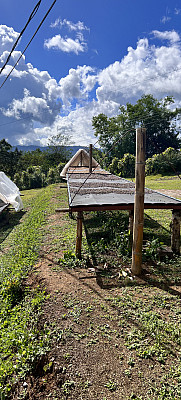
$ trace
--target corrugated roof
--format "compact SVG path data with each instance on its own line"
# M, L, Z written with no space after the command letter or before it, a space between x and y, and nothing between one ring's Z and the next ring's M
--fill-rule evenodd
M77 211L78 210L111 209L133 209L134 205L135 185L133 182L127 180L114 175L104 170L99 167L95 168L90 175L88 167L72 167L68 169L67 179L69 198L69 207ZM181 201L153 190L145 188L145 208L158 208L181 209Z

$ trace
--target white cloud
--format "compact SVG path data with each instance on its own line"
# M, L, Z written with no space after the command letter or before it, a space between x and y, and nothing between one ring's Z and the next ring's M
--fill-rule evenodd
M164 16L162 17L160 22L164 24L172 19L170 18L172 17Z
M47 49L55 49L68 53L74 52L77 56L79 53L87 51L87 46L86 42L84 38L83 31L89 31L89 27L85 26L83 22L79 21L77 23L73 23L73 22L66 19L62 20L59 17L55 22L51 24L52 29L53 28L58 28L62 29L64 26L69 32L73 32L75 33L74 38L66 36L64 37L59 34L54 36L51 38L45 40L44 45Z
M114 100L120 103L124 103L127 101L135 101L140 96L147 93L151 93L157 97L161 97L167 95L172 95L181 98L181 50L179 46L172 45L157 47L153 45L150 46L147 38L138 40L136 50L129 46L127 55L123 58L121 62L116 62L105 69L99 74L98 81L99 85L97 91L97 97L99 101L103 101L106 99Z
M14 117L18 119L20 119L24 114L27 115L29 114L33 119L35 121L43 121L48 123L49 118L49 114L52 114L52 110L50 108L47 103L46 98L40 98L33 96L31 96L29 91L26 89L24 89L24 95L23 99L13 99L13 100L9 108L6 109L6 110L2 108L2 111L5 116L10 117Z
M5 51L10 51L13 45L17 38L18 38L19 34L18 32L14 31L14 29L5 25L0 25L0 54L1 54Z
M47 49L51 49L51 48L63 51L64 52L68 53L72 52L76 54L77 55L81 52L85 52L87 48L87 46L82 37L81 36L81 40L78 38L74 40L68 37L64 38L60 35L56 35L50 39L46 39L44 43L44 45Z
M71 68L67 76L60 79L59 84L59 94L65 106L66 106L70 105L72 100L76 99L81 100L85 100L88 96L89 92L93 89L97 81L97 75L94 74L94 70L92 67L84 65L85 66L79 66L78 65L76 69Z
M117 114L120 105L128 102L134 102L144 94L151 94L158 98L170 95L175 97L177 105L181 105L181 52L180 37L176 31L153 31L152 34L157 40L157 45L149 42L148 38L139 39L135 48L129 46L125 57L115 62L100 72L90 66L86 65L70 68L69 73L57 82L47 71L40 71L30 63L26 63L26 59L24 55L9 79L1 90L0 105L0 123L4 137L8 138L11 144L32 144L43 145L47 144L47 138L61 130L65 133L72 134L75 144L87 146L90 142L95 143L96 139L94 136L91 122L93 116L104 113L110 117ZM0 60L2 64L9 51L11 39L18 34L8 27L2 29L0 25L0 45L2 49ZM11 66L20 54L18 51L14 51L10 64ZM0 77L0 85L7 73L9 65ZM162 41L159 46L158 40ZM162 40L166 40L163 45Z
M73 23L73 22L66 19L62 20L59 17L55 22L50 25L53 28L59 28L66 27L71 31L81 31L85 30L89 31L90 29L86 26L85 26L83 22L79 21L77 23Z
M120 105L113 101L106 101L103 103L98 102L94 100L83 107L78 107L65 116L58 116L55 122L48 131L46 127L34 129L37 137L37 138L41 138L41 143L45 143L48 136L51 137L51 135L56 135L58 131L62 131L65 136L68 135L68 137L72 136L72 139L76 145L86 146L90 143L94 144L97 140L94 135L92 127L92 118L100 113L104 113L109 116L117 115L118 111Z
M33 141L34 140L33 135L35 122L36 123L51 125L60 111L60 105L59 96L60 88L57 82L51 78L47 71L40 71L36 68L33 67L31 63L26 63L25 54L21 59L9 78L5 84L1 89L0 104L0 125L3 126L3 137L8 137L11 144L18 142L16 141L30 133ZM2 66L8 55L14 41L18 36L19 34L11 28L0 25L0 47L1 51L0 60L0 66ZM0 86L11 69L21 53L15 49L8 64L5 68L0 76Z
M156 30L152 31L152 32L155 38L157 38L163 40L167 40L171 42L172 43L176 43L180 41L180 37L178 33L175 31L174 30L170 31L166 31L162 32L157 30Z
M174 15L179 15L181 13L181 9L175 8L174 12L176 14Z

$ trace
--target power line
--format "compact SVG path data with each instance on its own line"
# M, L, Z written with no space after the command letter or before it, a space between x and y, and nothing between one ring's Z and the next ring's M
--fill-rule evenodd
M9 73L6 77L2 84L1 83L0 89L1 89L13 71L19 62L25 52L36 35L40 28L50 12L57 0L54 0L52 4L49 9L40 23L38 27L33 35L25 48L16 62Z
M11 50L3 66L0 70L0 75L9 61L12 54L18 43L20 39L30 22L36 14L40 6L42 0L39 0L38 3L37 3L29 17L27 22L24 27L20 33Z

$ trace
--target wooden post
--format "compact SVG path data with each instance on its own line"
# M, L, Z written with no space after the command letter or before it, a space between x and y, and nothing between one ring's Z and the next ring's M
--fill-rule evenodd
M145 175L145 162L146 140L146 128L138 128L136 131L136 162L135 181L136 179L135 186L135 199L134 212L133 235L132 258L132 273L135 275L140 275L141 271L142 257L143 231L144 213L144 197Z
M89 147L89 173L93 172L92 171L92 144L90 144Z
M82 228L83 212L81 211L80 210L77 214L77 229L76 246L76 254L77 258L81 259L81 253L82 237Z
M180 210L172 210L172 226L171 243L171 248L173 252L174 253L178 255L180 254L180 218L181 214Z
M82 166L82 152L81 150L80 157L80 166Z
M129 234L130 248L132 247L133 239L133 230L134 214L134 210L130 210L129 213L129 225L128 230Z

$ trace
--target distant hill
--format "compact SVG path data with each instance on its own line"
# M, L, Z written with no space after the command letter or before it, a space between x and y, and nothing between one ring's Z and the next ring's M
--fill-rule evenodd
M14 149L17 147L19 151L20 150L24 152L26 152L31 151L29 152L36 150L38 147L41 151L45 151L50 147L46 146L43 147L39 146L31 145L27 146L17 145L17 146L13 146L12 149L12 150L16 150ZM66 146L66 149L71 151L72 156L81 148L82 148L88 151L89 149L88 147L80 146Z

